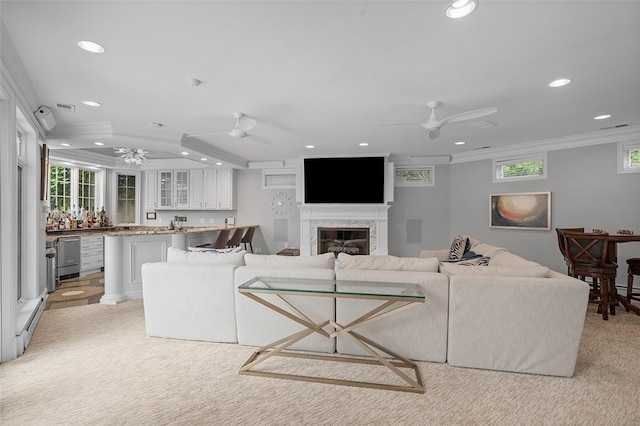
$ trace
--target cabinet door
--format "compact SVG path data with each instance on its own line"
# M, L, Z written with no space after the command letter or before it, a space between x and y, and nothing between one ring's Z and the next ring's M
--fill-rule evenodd
M205 170L203 177L203 207L206 209L217 209L217 170Z
M179 208L189 208L189 170L183 170L181 171L175 171L175 202L174 207Z
M173 172L169 171L159 171L159 196L158 194L159 201L159 207L166 208L170 208L174 207L173 202Z
M235 199L233 189L233 169L218 169L217 184L218 209L226 210L230 210L234 209L234 205Z
M200 209L204 208L203 191L203 170L199 169L195 169L190 171L190 185L189 200L190 207L196 209Z
M146 183L145 188L145 210L152 210L158 207L158 171L146 171L145 174Z

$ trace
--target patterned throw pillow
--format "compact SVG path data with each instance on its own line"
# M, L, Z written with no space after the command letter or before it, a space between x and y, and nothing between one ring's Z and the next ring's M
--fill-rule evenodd
M456 261L460 260L469 249L470 244L469 242L469 238L457 235L454 239L451 245L447 261Z

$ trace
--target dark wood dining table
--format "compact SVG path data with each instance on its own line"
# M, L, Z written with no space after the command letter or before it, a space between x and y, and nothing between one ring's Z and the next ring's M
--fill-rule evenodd
M617 246L619 243L634 242L640 242L640 234L619 234L609 234L607 253L607 257L609 262L617 263ZM640 316L640 307L630 304L627 300L625 296L616 293L616 298L620 304L624 306L627 310L631 311Z

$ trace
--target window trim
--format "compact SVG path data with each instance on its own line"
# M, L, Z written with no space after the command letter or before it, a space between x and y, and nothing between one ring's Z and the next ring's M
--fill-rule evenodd
M395 167L393 175L394 183L394 187L431 187L435 186L435 165L399 165ZM397 180L397 171L424 171L426 170L430 171L429 172L430 180L427 182L423 181L415 182L402 182Z
M640 173L640 167L632 167L627 165L627 153L632 150L636 149L640 149L640 141L633 142L622 142L618 143L618 174L635 173Z
M494 158L492 161L492 175L493 183L499 183L519 181L547 179L548 161L547 152L542 152L544 153L523 155L511 157ZM531 161L538 161L542 160L542 174L534 176L501 177L499 175L499 168L504 165L515 164Z

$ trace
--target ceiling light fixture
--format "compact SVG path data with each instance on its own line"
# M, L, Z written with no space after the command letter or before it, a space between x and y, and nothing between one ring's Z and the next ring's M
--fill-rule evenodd
M362 147L367 146L369 145L369 144L365 142L361 142L363 143L359 143L359 146L364 146Z
M445 9L445 15L450 18L455 19L464 17L470 14L477 8L478 4L477 0L455 0L448 5Z
M133 165L142 166L147 159L146 159L145 155L149 152L142 149L136 148L116 147L118 148L114 148L115 152L119 154L123 164L132 166Z
M206 161L209 159L202 157L204 158L199 159L202 161Z
M94 101L90 101L89 100L85 101L82 101L83 104L88 106L97 107L101 106L102 104L98 102Z
M184 151L180 153L182 154L181 155L185 156L189 155L189 153L185 151Z
M95 145L102 146L105 144L101 142L94 142Z
M219 166L223 165L222 164L221 162L216 162L215 164Z
M59 145L66 147L70 147L71 145L67 143L62 143Z
M306 145L305 148L310 149L312 149L316 147L313 145Z
M564 86L570 83L573 80L565 78L561 78L553 81L548 84L549 87L555 88Z
M453 143L456 145L463 145L466 143L463 141L457 141Z
M607 119L613 117L609 114L602 114L604 115L599 115L593 118L596 120L600 120Z
M96 43L91 41L87 41L83 40L84 41L78 41L77 43L78 47L79 47L84 50L93 53L104 53L106 49L102 46Z

